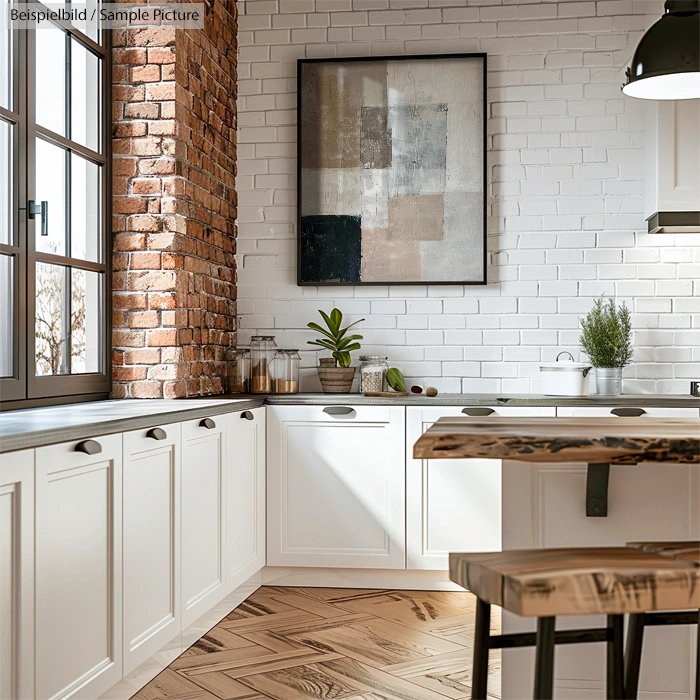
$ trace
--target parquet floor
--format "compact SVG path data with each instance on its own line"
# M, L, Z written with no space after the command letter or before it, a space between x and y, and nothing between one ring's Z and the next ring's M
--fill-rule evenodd
M468 698L470 692L475 600L469 593L321 588L288 588L261 587L134 696L134 700L435 700ZM500 652L491 651L489 697L500 698ZM501 625L494 609L494 633Z

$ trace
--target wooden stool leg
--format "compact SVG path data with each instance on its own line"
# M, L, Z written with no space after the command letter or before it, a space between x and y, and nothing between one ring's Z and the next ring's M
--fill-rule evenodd
M537 620L536 647L536 658L534 692L534 700L552 700L553 694L554 660L555 632L555 617L542 617Z
M620 700L624 698L623 683L623 664L624 654L623 649L624 615L607 615L607 625L609 637L607 644L607 700Z
M630 614L627 639L627 646L625 654L625 677L624 682L625 698L632 700L637 698L640 671L643 640L645 624L645 613Z
M488 675L490 624L490 618L491 606L477 597L472 677L472 700L486 700Z

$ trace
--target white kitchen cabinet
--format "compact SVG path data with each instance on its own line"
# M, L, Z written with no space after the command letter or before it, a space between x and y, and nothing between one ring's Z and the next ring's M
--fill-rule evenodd
M407 458L406 481L406 535L407 569L448 570L448 556L450 551L500 551L502 547L501 536L501 461L489 459L413 459L413 446L422 434L441 417L472 415L484 418L503 416L554 416L556 409L543 407L407 407L406 412L406 450Z
M226 535L227 539L226 556L226 594L230 593L265 565L265 459L266 443L265 407L229 414L226 418Z
M36 609L36 669L36 698L94 699L122 678L122 438L119 434L37 448L36 453Z
M181 513L182 523L181 566L182 626L187 627L226 595L225 570L226 538L225 516L226 502L226 462L225 443L227 415L214 415L208 418L182 422L182 451L181 460L182 486Z
M0 699L11 700L34 697L34 449L0 455Z
M404 568L405 514L405 408L392 406L325 406L267 406L268 425L268 510L267 565L274 566L342 567L363 568Z
M648 101L646 119L646 183L645 216L649 216L656 212L700 211L700 128L700 99L673 101Z
M128 674L181 631L180 564L180 424L171 424L155 428L132 431L123 434L123 631L124 676Z
M608 517L585 517L585 501L587 465L583 463L529 463L505 460L503 469L504 549L593 546L618 546L634 540L697 540L700 527L700 465L644 463L633 465L612 465L610 470ZM691 698L694 641L697 630L681 626L649 629L645 636L640 685L640 698ZM604 697L605 644L557 647L555 658L555 697ZM534 650L506 650L503 655L503 699L523 698L531 691ZM616 407L559 407L558 416L584 416L617 418L611 412ZM648 417L698 417L698 409L674 408L645 408L640 421ZM604 617L558 618L557 629L597 627L605 624ZM503 629L507 632L534 630L534 621L503 613Z

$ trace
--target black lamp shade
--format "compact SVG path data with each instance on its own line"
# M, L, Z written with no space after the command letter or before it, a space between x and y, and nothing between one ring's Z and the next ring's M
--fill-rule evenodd
M636 49L630 66L627 71L627 81L623 86L623 92L632 97L659 100L672 100L700 98L700 0L666 0L664 16L645 33Z

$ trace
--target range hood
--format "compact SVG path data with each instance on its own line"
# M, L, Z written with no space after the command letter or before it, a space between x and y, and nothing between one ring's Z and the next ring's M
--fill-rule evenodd
M648 233L652 234L661 233L700 233L700 211L690 211L686 212L674 211L665 211L663 212L656 212L647 218L648 226Z
M672 101L649 101L646 106L645 121L645 216L650 234L669 234L700 233L700 127L700 99Z

